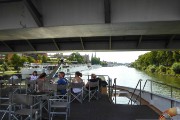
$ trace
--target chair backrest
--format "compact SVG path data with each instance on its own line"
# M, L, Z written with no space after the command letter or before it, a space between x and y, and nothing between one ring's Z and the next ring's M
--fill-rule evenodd
M27 84L36 84L37 82L37 80L27 80Z
M48 89L50 91L57 91L57 84L49 84Z
M89 87L98 87L99 85L99 81L93 82L89 81Z
M71 88L82 88L84 85L84 83L82 82L78 83L71 83Z
M64 85L57 85L57 90L59 91L60 90L64 90L68 88L68 84Z
M32 96L25 94L12 94L12 97L11 98L13 103L18 104L29 105L33 105L33 96Z
M21 82L21 80L19 79L9 79L8 83L11 84L17 84Z

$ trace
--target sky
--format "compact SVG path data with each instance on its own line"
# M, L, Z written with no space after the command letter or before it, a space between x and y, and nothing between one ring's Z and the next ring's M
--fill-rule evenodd
M129 63L134 62L137 58L138 60L138 56L146 53L150 51L125 51L121 52L77 52L81 54L79 55L83 55L88 54L91 59L92 53L94 57L95 55L96 53L96 57L99 57L101 61L113 62L124 63ZM69 55L73 52L64 52L63 55Z

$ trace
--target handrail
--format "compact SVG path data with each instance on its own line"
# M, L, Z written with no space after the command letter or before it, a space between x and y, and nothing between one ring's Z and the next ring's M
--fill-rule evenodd
M140 84L140 94L138 96L140 95L140 106L141 104L141 83L142 79L139 79L139 80L132 94L128 103L129 105L130 101L132 106L132 99L136 91L139 84Z
M147 79L145 83L147 83L147 81L150 81L151 85L150 83L151 91L149 92L153 93L153 91L152 87L153 87L152 83L154 83L162 85L169 87L170 87L171 97L172 99L173 97L173 89L180 90L180 88L170 85L167 85L167 84L156 81L148 79ZM144 84L144 88L145 88L146 84ZM143 90L144 90L145 89L143 89Z
M112 104L113 99L112 101L113 88L112 81L112 80L108 75L108 89L109 99Z
M116 103L116 81L117 77L116 79L115 77L113 87L115 91L114 95L115 97L115 105Z
M152 80L148 79L145 81L152 81L152 82L160 84L165 85L169 87L170 87L180 90L180 88L170 85L168 85L164 83Z

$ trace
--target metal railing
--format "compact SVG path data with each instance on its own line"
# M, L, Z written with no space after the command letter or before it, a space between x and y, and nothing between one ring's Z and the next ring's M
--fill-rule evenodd
M180 94L177 96L172 93L178 93L176 94L180 93L180 88L170 85L167 85L167 84L156 81L155 81L148 79L147 79L144 84L143 89L144 90L147 85L148 82L150 82L150 86L148 87L150 87L150 91L148 92L153 93L160 94L168 97L176 99L180 99ZM158 89L154 89L154 87L158 87ZM151 97L152 99L152 95L151 93ZM167 89L168 87L170 89ZM159 92L157 91L160 90ZM166 89L164 89L165 87ZM147 89L146 91L148 91Z
M112 88L113 88L114 96L114 104L116 104L116 90L117 92L116 86L116 82L117 78L115 78L114 81Z
M140 89L139 88L140 91L135 100L134 99L134 103L136 103L138 98L140 97L140 100L139 101L141 106L141 93L142 89L141 91L141 85L142 79L140 79L137 84L132 94L128 103L129 105L131 103L132 106L133 96L134 96L136 91L139 85Z

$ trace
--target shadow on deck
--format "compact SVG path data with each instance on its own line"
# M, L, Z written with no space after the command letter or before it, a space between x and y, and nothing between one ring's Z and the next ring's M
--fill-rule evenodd
M136 105L132 106L130 105L112 104L108 101L108 96L103 95L99 100L93 100L90 102L86 101L82 103L74 102L71 105L71 113L69 118L67 119L70 120L157 120L159 115L147 106L145 105ZM54 120L64 119L64 117L62 116L56 116Z

